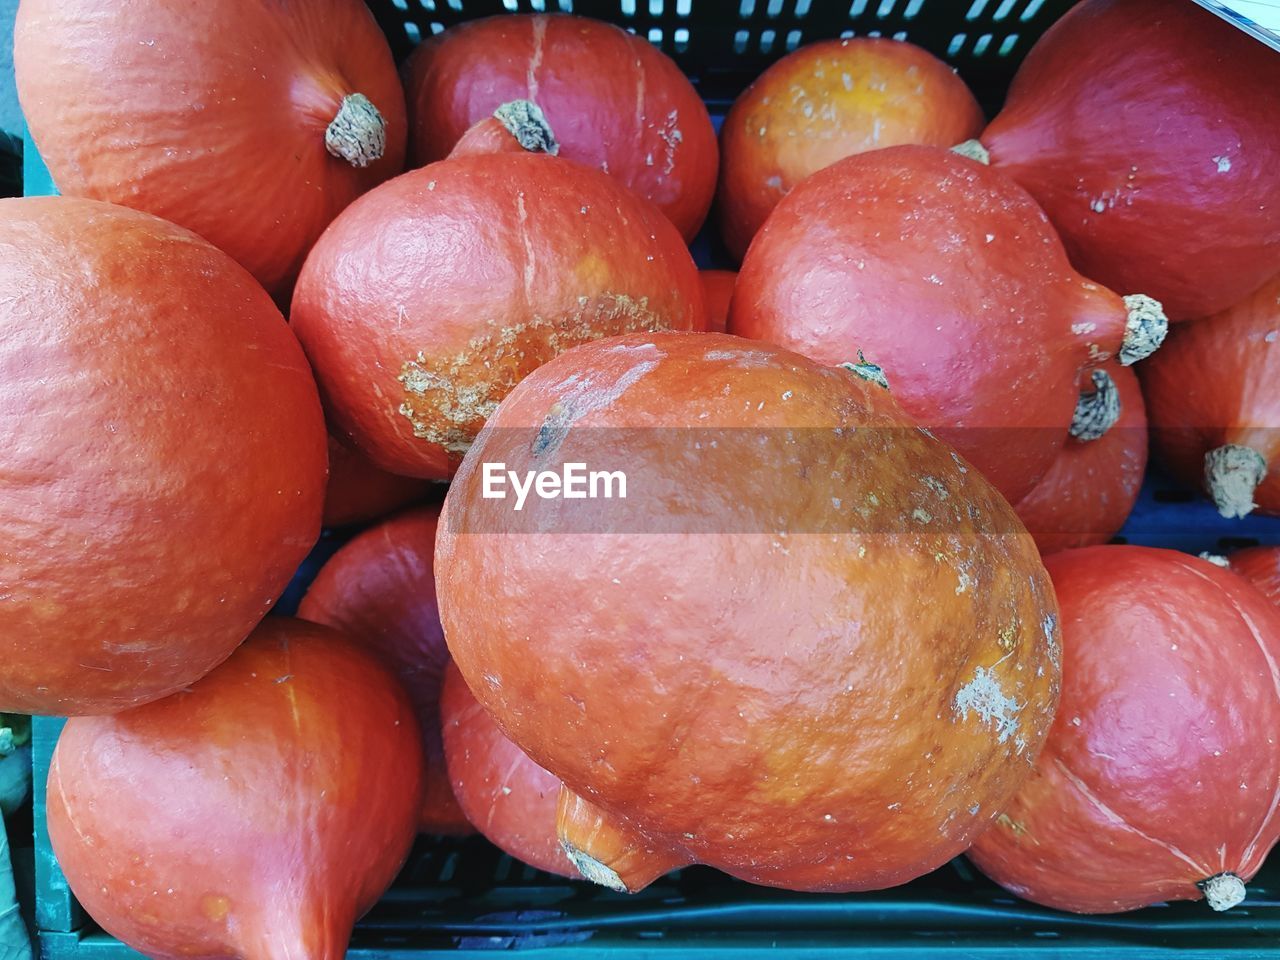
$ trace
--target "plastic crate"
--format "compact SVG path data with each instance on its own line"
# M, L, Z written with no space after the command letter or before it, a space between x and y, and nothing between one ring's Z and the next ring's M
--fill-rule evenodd
M348 955L355 960L492 957L495 950L529 949L538 960L588 957L595 951L624 958L733 958L764 951L791 959L855 955L863 960L904 960L941 956L985 960L1021 954L1078 960L1164 957L1185 960L1280 958L1280 862L1268 864L1250 885L1247 901L1227 914L1213 914L1201 902L1160 905L1118 916L1079 917L1016 900L959 859L898 889L855 895L798 894L751 886L700 866L677 871L631 897L537 871L501 853L479 837L456 839L421 837L394 886L356 928ZM508 12L572 12L612 21L652 41L676 59L698 88L718 123L733 97L770 63L802 43L830 37L875 35L911 40L954 64L990 113L996 110L1023 54L1073 0L380 0L368 1L399 59L422 38L463 20ZM37 717L33 727L36 923L45 960L135 960L140 956L98 928L76 902L50 848L45 823L45 779L62 720ZM1280 518L1223 519L1199 493L1179 487L1153 467L1133 513L1116 541L1217 553L1260 543L1280 543ZM276 608L290 614L320 566L353 532L327 530ZM25 194L46 196L56 191L30 139L24 154ZM718 243L705 230L692 247L701 267L721 266Z

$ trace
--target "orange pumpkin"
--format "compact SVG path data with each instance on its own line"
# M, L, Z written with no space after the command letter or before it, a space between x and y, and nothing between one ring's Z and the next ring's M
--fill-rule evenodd
M61 193L119 203L158 215L195 231L237 259L276 297L287 303L290 286L310 246L336 214L361 193L403 169L406 133L404 100L387 42L361 0L308 0L304 3L263 3L258 0L216 0L179 5L161 0L22 0L14 32L14 64L20 100L35 143Z
M946 148L978 135L985 119L974 97L953 69L917 45L887 39L859 38L824 41L805 45L773 64L734 101L721 130L722 159L717 204L720 233L731 253L740 261L750 242L778 201L807 176L849 155L904 144L924 144Z
M702 285L703 295L707 318L707 331L721 333L726 332L729 309L737 276L736 272L724 270L702 270L699 274Z
M342 526L366 522L383 516L424 497L432 485L418 479L399 476L380 470L363 456L331 437L328 442L329 476L325 497L323 520L325 526Z
M211 958L238 956L282 960L301 956L342 960L353 924L387 889L410 850L422 785L421 747L409 700L386 668L335 630L273 616L226 662L183 693L110 717L72 718L60 736L49 770L47 810L50 844L73 892L92 918L109 933L149 956Z
M1280 546L1259 546L1234 552L1227 559L1227 566L1233 571L1243 576L1262 592L1271 602L1280 606Z
M1033 543L997 491L941 441L914 426L868 369L828 367L774 347L720 334L631 334L582 345L548 362L515 386L481 433L450 487L436 542L437 585L447 643L467 685L512 740L604 819L599 829L569 835L571 858L593 878L633 891L673 863L698 861L754 882L802 890L853 890L890 886L921 874L960 852L997 813L1030 768L1056 703L1057 607ZM628 494L582 498L549 497L545 476L520 508L493 476L498 462L518 478L562 472L573 462L624 474Z
M147 214L95 201L53 197L0 200L0 435L0 542L0 657L0 711L62 715L110 713L182 690L226 658L271 607L319 535L326 466L326 434L315 383L298 343L264 290L230 258L190 232Z

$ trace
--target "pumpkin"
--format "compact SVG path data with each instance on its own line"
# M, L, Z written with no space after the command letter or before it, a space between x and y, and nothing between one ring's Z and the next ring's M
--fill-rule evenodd
M391 666L411 697L422 735L426 776L419 823L422 832L444 834L471 834L472 826L454 799L445 767L440 732L439 705L442 675L449 658L439 622L432 557L440 509L432 504L402 513L362 532L339 549L321 569L298 607L299 617L336 628L379 655Z
M729 319L729 332L774 343L830 364L856 360L860 352L883 369L893 393L906 412L951 443L1012 502L1020 501L1049 470L1065 443L1086 370L1114 357L1128 365L1157 347L1166 327L1158 305L1143 296L1123 298L1075 273L1049 223L1029 195L1002 174L950 152L925 146L899 146L846 158L809 177L779 204L753 243L739 273Z
M309 0L305 3L263 3L256 0L222 0L180 5L156 0L22 0L14 32L14 63L19 97L34 142L62 194L116 202L158 215L195 231L234 257L283 303L308 249L333 217L355 197L403 168L406 134L404 98L386 39L361 0Z
M1224 910L1244 899L1244 888L1280 835L1276 812L1280 789L1280 752L1274 733L1280 723L1280 613L1256 590L1213 564L1174 551L1132 546L1100 546L1054 554L1045 559L1062 609L1063 645L1062 694L1057 716L1036 768L989 831L979 837L968 855L985 874L1018 896L1059 909L1088 913L1125 911L1161 901L1205 898L1214 910Z
M1028 189L1058 228L1075 265L1090 278L1120 291L1141 290L1160 301L1173 321L1206 316L1227 308L1265 283L1280 263L1280 126L1280 58L1271 49L1196 4L1163 0L1084 0L1050 28L1030 51L1010 86L1004 107L980 137L991 162Z
M1107 542L1121 529L1137 501L1147 462L1147 423L1138 379L1131 369L1113 363L1092 371L1090 389L1082 392L1070 433L1056 460L1035 487L1013 507L1034 538L1042 554Z
M225 663L181 694L110 717L72 718L61 733L49 771L47 814L51 846L77 900L104 930L147 956L208 958L238 956L279 960L302 956L341 960L354 921L374 904L405 861L414 835L422 782L421 748L411 705L395 679L376 659L331 628L273 616Z
M1280 546L1259 546L1233 552L1227 559L1226 564L1228 568L1247 579L1267 597L1274 604L1280 605Z
M463 812L487 838L506 853L539 869L565 876L576 875L557 837L556 816L561 783L526 755L506 737L488 712L480 706L453 664L447 664L440 701L440 722L450 782Z
M405 174L362 197L340 216L312 250L297 285L290 319L314 366L329 411L341 435L384 470L423 478L448 479L486 418L515 383L545 360L580 342L634 330L701 329L706 323L696 266L676 231L657 209L598 171L540 152L498 150L491 153L466 153ZM499 118L522 144L527 142L526 124L541 122L534 110L503 111ZM550 129L540 131L536 145L548 151L556 145Z
M715 133L702 99L675 63L646 41L604 21L564 15L500 15L460 24L422 42L412 54L404 71L409 112L412 153L418 165L444 159L470 126L487 118L501 103L528 99L541 108L559 140L563 157L600 169L637 194L655 203L688 241L693 238L705 218L713 196L718 160Z
M324 504L323 522L325 526L343 526L366 522L383 516L424 497L431 484L417 479L399 476L380 470L363 456L330 437L328 443L329 475Z
M953 69L917 45L893 40L866 37L823 41L802 46L772 65L734 101L721 130L722 159L717 204L720 233L731 253L740 261L750 242L778 201L806 176L849 155L902 144L926 144L946 148L978 135L985 121L975 98Z
M528 375L504 400L465 459L447 495L436 545L437 588L448 647L467 685L511 740L603 818L595 829L562 834L580 871L632 891L675 863L703 862L751 882L802 890L885 888L925 872L957 854L996 815L1033 763L1056 701L1056 605L1033 543L995 489L942 442L915 427L878 383L875 369L828 367L781 349L721 334L663 332L602 339L568 351ZM584 498L570 464L616 475ZM518 504L510 487L535 481L537 492Z
M1162 460L1185 482L1205 488L1223 517L1243 517L1256 509L1269 514L1280 512L1280 457L1280 436L1274 426L1280 422L1280 397L1275 388L1280 371L1280 275L1246 299L1218 315L1176 328L1165 353L1142 374L1154 445Z
M194 234L145 213L90 200L48 197L0 200L0 435L0 542L0 658L0 711L62 715L110 713L179 691L226 659L271 607L319 535L326 471L325 427L314 380L296 339L263 289L231 259Z
M729 309L737 275L734 271L709 269L700 271L699 275L702 285L703 296L707 318L707 331L719 333L726 332Z

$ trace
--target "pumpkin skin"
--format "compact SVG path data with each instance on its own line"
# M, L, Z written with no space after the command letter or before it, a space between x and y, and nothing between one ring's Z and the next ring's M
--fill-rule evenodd
M1273 604L1280 606L1280 547L1272 546L1259 546L1234 552L1227 558L1229 569L1247 579L1267 597Z
M119 203L150 212L195 231L234 257L283 303L310 246L336 214L361 193L403 169L406 129L403 94L386 39L360 0L309 0L305 3L262 3L255 0L223 0L186 6L158 0L22 0L14 32L14 63L20 100L31 134L61 193ZM362 115L349 104L343 113L347 133L328 133L346 98L358 93L372 103L382 121ZM352 153L354 163L330 151L327 145Z
M412 844L422 784L421 748L409 700L387 669L335 630L272 616L227 662L186 692L112 717L73 718L65 725L48 772L48 828L53 849L80 903L105 930L150 957L257 957L276 960L302 956L341 960L354 921L372 906L396 875Z
M951 67L915 44L880 38L827 40L805 45L773 64L734 101L721 130L722 161L717 196L717 213L721 236L731 253L741 261L750 242L778 201L805 177L849 155L904 144L924 144L946 148L979 135L985 117L971 92Z
M331 437L328 442L329 476L324 505L323 523L326 527L343 526L366 522L384 516L425 496L432 486L427 482L382 471L361 455Z
M710 332L726 333L729 309L737 276L736 272L724 270L700 270L699 275L702 286L703 296L707 317L706 329Z
M1101 546L1055 554L1045 559L1063 612L1063 689L1057 717L1035 770L991 829L978 838L968 855L984 873L1013 893L1041 904L1081 913L1117 912L1168 900L1200 898L1200 882L1224 873L1235 875L1215 882L1240 895L1280 833L1274 803L1280 783L1280 751L1272 734L1280 723L1280 612L1240 578L1203 560L1173 551L1131 546ZM1214 894L1210 905L1224 910L1234 898Z
M1012 503L1021 500L1050 468L1063 447L1086 370L1119 354L1126 333L1127 307L1122 298L1074 273L1049 222L1028 194L1003 175L951 152L923 146L901 146L848 157L809 177L780 203L754 241L739 274L729 318L729 332L774 343L828 364L856 360L859 351L884 370L895 398L919 423L935 430L981 470Z
M1101 437L1084 441L1073 436L1066 440L1057 459L1032 490L1013 507L1043 554L1107 542L1121 529L1136 503L1143 481L1147 460L1147 421L1138 377L1129 369L1113 363L1104 368L1115 386L1120 406L1119 417Z
M411 697L422 735L425 764L425 785L420 814L420 829L427 834L471 834L472 826L454 799L445 767L440 731L439 702L443 672L449 658L439 621L432 559L440 508L433 504L402 513L364 531L339 549L319 571L299 606L299 617L336 628L381 656L391 666Z
M560 351L586 340L636 330L701 329L706 322L697 270L677 232L655 207L631 194L600 172L545 154L500 152L453 157L411 172L377 188L345 210L311 251L295 291L291 321L316 371L327 408L340 435L385 470L417 477L447 480L488 415L518 380Z
M483 834L504 852L533 867L563 876L576 876L556 833L556 814L561 782L531 760L505 736L488 712L478 703L452 661L446 666L440 701L440 722L450 782L460 807Z
M542 110L561 143L563 157L603 171L659 207L688 241L694 237L705 218L715 189L718 151L714 129L702 99L673 61L643 39L602 21L566 15L500 15L459 24L419 44L406 64L405 81L410 117L411 151L418 165L446 158L468 128L489 116L500 104L519 99L533 100Z
M857 890L894 885L933 868L966 847L1028 771L1056 702L1056 606L1032 542L998 492L940 441L917 429L880 386L780 349L720 334L657 333L614 338L580 346L539 368L512 391L481 434L448 492L437 541L437 582L447 643L468 686L509 737L538 763L668 860L704 863L751 882L802 890ZM562 459L625 472L630 482L626 499L529 500L518 513L510 500L484 498L483 462L552 470ZM649 877L625 877L589 844L574 854L612 884L635 890Z
M47 197L0 200L0 431L6 439L0 450L0 536L5 544L0 559L0 655L0 711L62 715L110 713L169 695L198 679L230 655L274 603L318 536L326 472L326 439L317 389L301 349L269 297L235 261L185 229L130 209L82 199Z
M1224 517L1241 517L1256 509L1265 514L1280 513L1280 433L1280 397L1275 388L1280 373L1280 281L1280 274L1252 295L1217 316L1177 327L1165 350L1141 374L1152 431L1152 442L1162 460L1188 485L1204 487Z
M1280 114L1280 60L1271 49L1196 4L1155 0L1084 0L1046 32L1029 53L1012 82L1004 108L980 136L992 162L1031 192L1060 232L1074 263L1086 275L1116 290L1145 292L1161 302L1172 321L1218 313L1248 295L1275 273L1280 260L1280 176L1280 130L1273 119Z

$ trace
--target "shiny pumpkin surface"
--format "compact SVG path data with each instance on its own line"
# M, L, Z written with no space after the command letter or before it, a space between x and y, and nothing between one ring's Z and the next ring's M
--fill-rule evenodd
M543 110L566 158L602 170L642 197L655 203L687 239L692 239L705 218L715 187L718 151L714 130L704 103L677 65L650 43L615 26L587 18L558 15L509 15L484 18L455 26L419 44L405 68L413 156L419 164L443 159L471 125L489 116L500 104L519 99L531 100Z
M328 442L329 462L329 477L325 497L323 520L324 526L340 526L366 522L386 515L399 508L424 498L432 487L430 483L419 479L395 475L379 469L362 455L331 437Z
M658 210L597 171L546 154L506 153L449 158L394 179L352 204L316 244L298 281L290 319L313 365L336 429L378 465L393 472L428 478L447 479L487 417L516 382L557 353L587 340L635 330L698 329L705 321L696 267L678 234Z
M920 423L935 430L977 466L1012 503L1024 497L1055 461L1066 439L1084 369L1112 357L1121 347L1127 315L1122 298L1074 273L1053 228L1028 194L1005 176L948 151L924 146L900 146L846 158L809 177L777 206L753 244L738 275L728 331L790 348L826 364L856 360L859 352L883 369L896 400Z
M255 0L223 0L177 5L160 0L22 0L14 34L14 62L20 99L31 134L61 193L115 202L150 212L195 231L235 258L273 294L284 300L310 246L336 214L356 196L403 169L406 133L403 95L387 43L368 9L358 0L308 0L304 3L262 3ZM326 151L326 132L347 95L367 96L386 121L382 157L361 168Z
M511 739L570 788L661 847L753 882L808 891L887 887L923 873L964 849L1029 771L1056 701L1057 608L1033 544L998 493L945 445L914 426L880 386L774 347L720 334L658 333L601 340L565 353L523 380L492 417L450 487L437 541L437 582L447 643L467 684ZM518 470L558 463L561 458L627 473L630 493L624 499L542 499L514 512L512 501L482 496L486 461Z
M359 643L377 652L393 669L411 697L423 736L426 777L419 827L426 833L469 834L472 827L456 802L449 785L441 743L439 703L443 671L449 659L439 620L432 560L440 509L433 505L410 510L383 521L350 540L322 567L299 606L299 617L337 628Z
M887 39L862 37L807 43L771 66L734 101L721 130L722 160L717 202L720 232L729 250L741 261L749 243L779 200L808 175L852 154L904 144L924 144L947 148L978 135L985 121L975 98L952 68L914 44Z
M1275 604L1280 605L1280 546L1259 546L1233 552L1229 557L1229 568L1247 579Z
M144 213L94 201L53 197L0 200L0 479L0 710L61 715L113 712L179 691L224 660L271 607L318 536L326 466L324 426L315 384L299 345L265 291L231 259L191 233Z
M411 705L389 671L348 639L326 627L273 616L223 665L188 690L115 716L69 719L55 750L48 779L48 824L53 849L76 897L96 922L129 946L151 957L253 957L275 960L302 957L341 960L354 921L373 905L398 872L414 837L422 781L421 748Z
M1198 883L1226 871L1251 879L1280 833L1276 812L1280 786L1280 676L1280 614L1261 594L1234 575L1203 560L1173 551L1131 546L1100 546L1055 554L1045 559L1062 609L1063 652L1062 693L1058 713L1035 772L968 854L985 874L1021 897L1061 909L1089 913L1127 910L1166 900L1200 898Z
M487 711L477 702L454 664L446 665L440 703L440 723L451 786L459 804L477 830L506 853L537 868L564 876L577 876L562 849L556 831L556 814L561 782L537 764L507 738Z
M1202 317L1224 309L1252 292L1280 268L1280 104L1280 59L1272 49L1196 4L1163 0L1085 0L1055 24L1036 44L1014 77L1004 108L980 136L994 163L1031 192L1058 228L1076 265L1084 274L1124 294L1145 293L1162 302L1172 321Z
M1056 460L1034 488L1013 507L1027 527L1042 554L1108 542L1121 529L1137 501L1147 462L1147 421L1138 377L1129 369L1113 363L1104 367L1116 386L1120 404L1119 419L1099 438L1086 441L1071 437L1066 440Z

